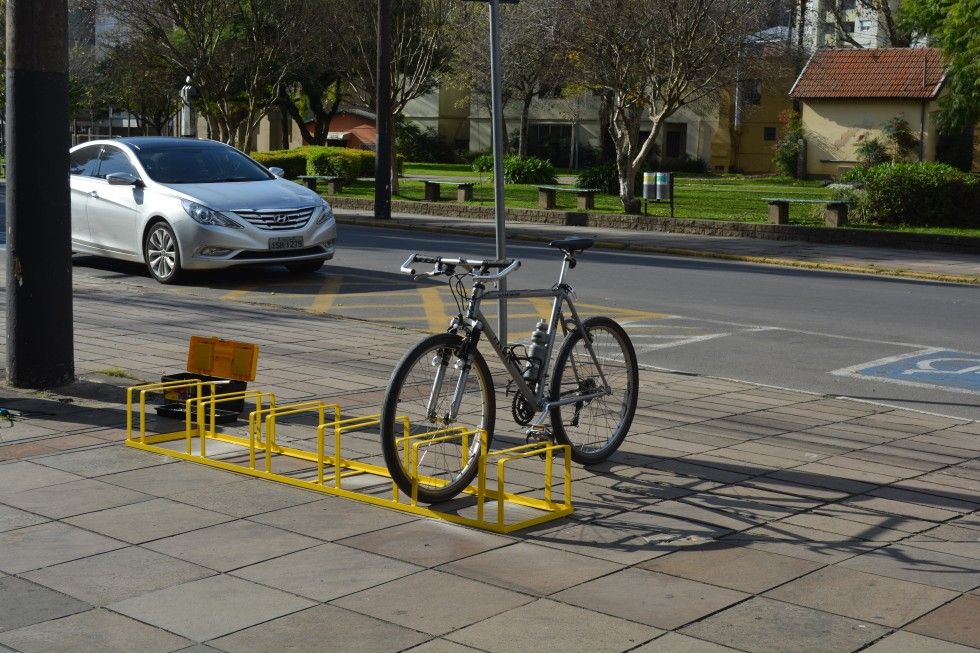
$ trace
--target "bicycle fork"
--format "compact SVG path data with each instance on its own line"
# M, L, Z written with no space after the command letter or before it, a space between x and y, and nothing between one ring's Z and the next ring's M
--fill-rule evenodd
M475 350L478 333L473 333L463 344L458 351L457 365L459 369L459 374L448 410L444 415L439 416L437 412L442 394L447 369L449 365L452 351L448 350L443 354L438 366L427 406L426 414L429 420L448 426L455 422L462 402L469 373L471 369L473 356L471 352Z

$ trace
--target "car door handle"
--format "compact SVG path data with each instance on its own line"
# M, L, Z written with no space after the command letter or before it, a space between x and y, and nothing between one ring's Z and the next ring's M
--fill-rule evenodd
M100 197L98 191L94 190L88 193L91 197L96 198Z

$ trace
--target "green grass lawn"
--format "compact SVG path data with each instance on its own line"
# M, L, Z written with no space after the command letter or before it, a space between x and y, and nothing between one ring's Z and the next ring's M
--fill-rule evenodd
M759 223L767 222L767 204L763 198L828 199L832 193L817 182L775 177L751 178L738 175L698 175L680 174L675 176L675 217ZM405 163L403 174L436 179L458 177L474 181L474 205L492 206L494 191L491 174L474 172L468 164ZM505 204L511 208L538 208L537 186L509 184L505 186ZM940 235L980 237L980 229L967 229L932 227L914 227L900 228L851 225L856 228ZM791 224L823 226L823 205L790 204L790 220ZM424 197L423 180L402 178L400 182L400 192L393 199L422 201ZM624 214L619 196L598 194L595 198L595 213ZM358 180L343 187L342 196L374 198L374 181ZM576 210L576 199L573 193L557 193L557 209ZM669 217L669 204L650 202L647 213L652 216ZM442 196L446 202L455 202L455 187L442 188ZM559 174L575 174L564 171Z

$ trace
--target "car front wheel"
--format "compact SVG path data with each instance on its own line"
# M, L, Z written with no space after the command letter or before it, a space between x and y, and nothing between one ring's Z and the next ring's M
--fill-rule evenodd
M181 267L179 247L172 228L165 222L160 221L153 224L146 234L144 241L144 258L149 271L158 282L165 284L175 283L181 278L183 271Z

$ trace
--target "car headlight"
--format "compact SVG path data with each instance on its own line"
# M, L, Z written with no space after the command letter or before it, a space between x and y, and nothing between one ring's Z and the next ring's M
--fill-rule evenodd
M334 215L332 209L329 204L325 201L321 199L320 212L319 216L314 223L317 225L321 225L325 223L329 220L334 218Z
M242 225L216 211L198 203L186 200L182 200L182 205L186 213L196 222L203 225L212 226L219 226L238 229L243 229Z

